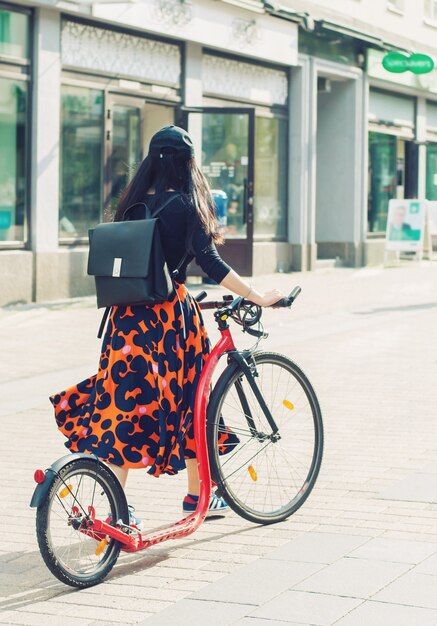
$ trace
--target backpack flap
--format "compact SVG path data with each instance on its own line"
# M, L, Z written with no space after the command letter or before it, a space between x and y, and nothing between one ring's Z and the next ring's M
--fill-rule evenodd
M157 223L157 219L140 220L105 223L100 224L89 232L90 247L88 261L88 274L98 277L129 278L147 278L153 263L153 251L154 233Z

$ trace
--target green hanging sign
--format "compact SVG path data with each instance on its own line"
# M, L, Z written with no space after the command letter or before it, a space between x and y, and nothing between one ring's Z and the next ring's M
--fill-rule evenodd
M409 65L408 69L415 74L423 74L428 73L434 70L435 64L434 59L428 55L424 54L417 53L410 56L409 61Z
M418 53L408 56L399 52L390 52L383 57L382 62L383 68L392 73L402 73L408 71L410 71L415 74L423 74L428 73L434 70L435 64L434 59L428 55Z

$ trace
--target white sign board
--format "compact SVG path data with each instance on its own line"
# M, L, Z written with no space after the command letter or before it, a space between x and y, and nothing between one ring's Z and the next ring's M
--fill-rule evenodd
M386 250L397 251L409 251L418 252L422 250L425 225L425 221L427 205L426 201L394 199L389 201L388 215L386 237Z

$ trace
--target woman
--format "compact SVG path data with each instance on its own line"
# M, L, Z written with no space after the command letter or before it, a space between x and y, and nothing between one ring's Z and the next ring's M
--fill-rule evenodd
M212 197L207 181L195 162L193 144L187 132L175 126L161 128L151 139L148 154L122 195L114 220L121 220L126 209L139 202L146 202L152 211L171 199L159 214L159 226L164 252L170 271L179 268L174 296L164 303L151 306L116 306L112 310L103 342L98 374L50 398L54 406L58 428L68 439L65 445L73 452L92 452L109 464L124 487L130 468L148 468L148 473L158 477L161 473L174 474L186 466L188 478L188 492L183 501L183 510L187 513L196 509L200 489L192 424L195 394L203 363L209 352L209 343L198 306L185 287L187 265L194 258L208 276L227 289L262 306L271 305L284 296L277 290L262 294L256 291L220 258L214 243L221 243ZM227 508L227 502L213 494L210 504L210 512L219 512ZM130 210L131 220L144 218L144 208L140 205ZM228 446L239 441L232 432L222 435ZM134 515L130 506L130 524L139 527L141 522Z

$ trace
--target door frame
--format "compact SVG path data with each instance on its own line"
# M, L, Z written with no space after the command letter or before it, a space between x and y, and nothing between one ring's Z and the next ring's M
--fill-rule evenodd
M243 212L246 228L246 236L226 239L224 248L220 251L223 257L240 273L247 276L251 276L253 267L254 203L255 161L255 118L256 108L248 106L187 106L183 105L178 108L177 124L189 131L189 117L190 113L199 114L243 114L248 116L248 162L247 179L244 192L244 201Z

